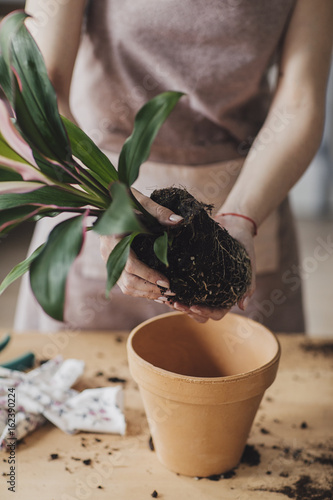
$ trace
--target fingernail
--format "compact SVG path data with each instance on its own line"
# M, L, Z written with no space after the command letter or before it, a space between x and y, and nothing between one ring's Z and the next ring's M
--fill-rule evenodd
M169 287L169 283L166 281L162 280L158 280L157 282L156 280L156 284L161 287L166 288L168 289Z
M202 312L201 311L199 307L197 306L193 306L189 309L193 312L197 314Z
M184 219L183 218L183 217L180 216L175 214L171 214L173 215L170 215L169 220L173 222L179 222Z
M250 299L249 297L246 297L243 302L243 309L245 310L247 307L249 303Z
M155 302L161 304L165 304L165 302L159 299L154 299Z
M175 303L174 306L174 308L182 312L185 312L187 310L186 307L183 306L178 304L179 303Z
M170 290L166 290L168 291L164 292L164 295L169 296L174 296L177 294L173 292Z
M167 298L162 296L163 297L158 297L158 299L156 299L156 300L164 303L168 301L168 299Z

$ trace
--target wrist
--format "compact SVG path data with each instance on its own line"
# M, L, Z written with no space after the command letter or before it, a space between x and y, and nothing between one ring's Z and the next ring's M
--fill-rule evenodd
M250 231L253 237L257 235L257 224L254 219L244 214L239 213L235 212L222 212L216 214L214 218L217 222L222 224L226 229L229 226L237 227L242 230Z

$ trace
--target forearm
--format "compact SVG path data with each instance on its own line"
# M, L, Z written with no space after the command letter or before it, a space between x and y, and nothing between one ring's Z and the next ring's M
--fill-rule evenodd
M307 168L320 144L323 128L326 88L332 49L333 4L331 0L322 0L318 3L311 0L297 0L286 36L282 53L277 89L267 118L251 149L238 179L226 201L218 212L237 212L252 218L259 226L263 221L282 201Z
M303 174L310 163L320 144L322 134L324 118L323 103L319 106L314 102L301 102L294 104L285 101L277 96L266 120L247 157L237 182L219 212L226 213L234 212L246 215L253 219L259 227L263 221L283 200L290 190Z

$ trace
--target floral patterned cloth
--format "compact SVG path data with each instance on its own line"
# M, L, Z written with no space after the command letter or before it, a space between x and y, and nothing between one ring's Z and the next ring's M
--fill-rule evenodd
M48 420L62 430L71 434L80 431L100 432L125 434L126 425L123 410L123 392L121 386L86 389L80 393L71 388L82 374L84 369L84 362L76 359L63 360L60 355L28 373L24 373L0 367L0 448L5 448L14 439L18 440L36 429ZM8 410L13 407L15 401L14 410Z

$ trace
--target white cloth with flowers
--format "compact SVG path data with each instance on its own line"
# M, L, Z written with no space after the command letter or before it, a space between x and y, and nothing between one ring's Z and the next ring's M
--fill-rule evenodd
M0 367L0 448L6 448L14 439L19 440L40 426L48 420L62 430L70 434L82 431L125 434L126 424L123 412L123 390L121 386L86 389L81 393L71 388L83 373L85 362L74 359L65 360L59 356L26 373Z

